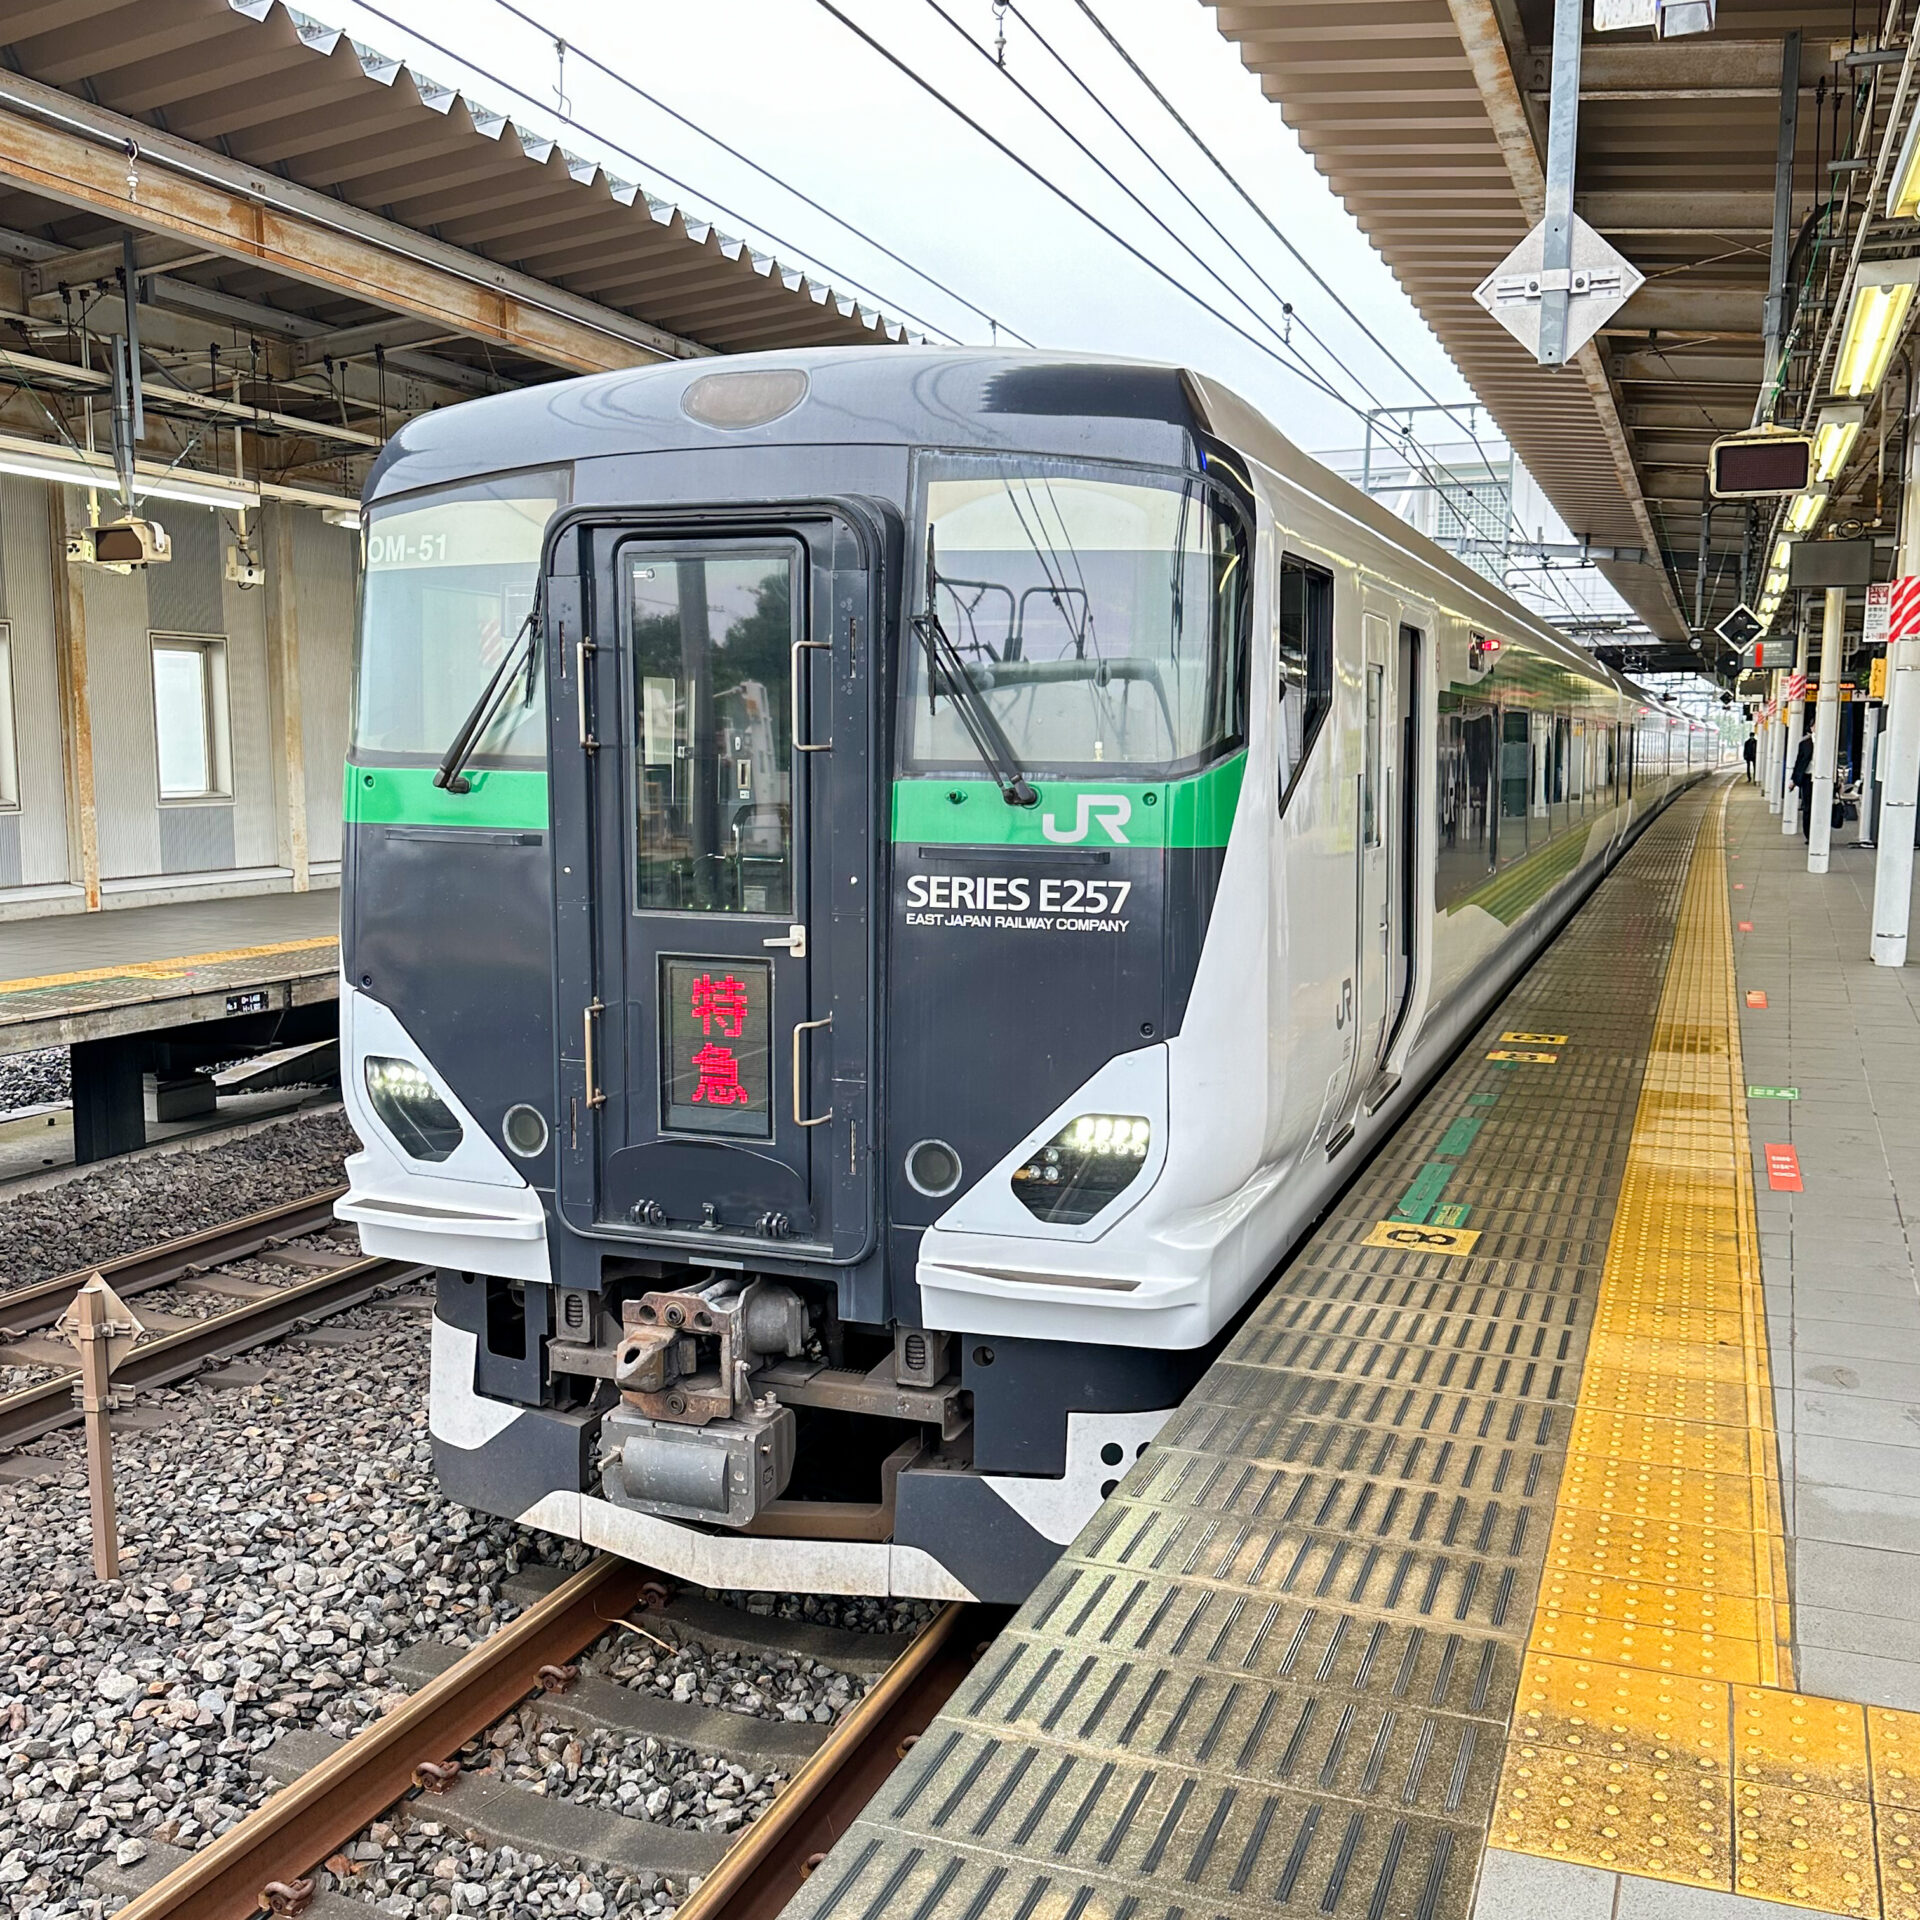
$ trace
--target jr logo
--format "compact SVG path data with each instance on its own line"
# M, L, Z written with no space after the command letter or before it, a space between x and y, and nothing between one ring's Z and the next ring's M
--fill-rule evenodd
M1122 845L1130 844L1124 829L1131 816L1131 802L1125 795L1080 793L1077 797L1075 822L1071 828L1059 827L1050 811L1041 817L1042 832L1049 841L1064 844L1077 844L1087 840L1096 820L1111 842Z

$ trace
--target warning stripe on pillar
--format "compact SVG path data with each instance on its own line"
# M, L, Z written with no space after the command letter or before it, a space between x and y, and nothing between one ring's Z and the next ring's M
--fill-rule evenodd
M1920 635L1920 575L1904 575L1891 582L1891 589L1888 637L1892 639Z

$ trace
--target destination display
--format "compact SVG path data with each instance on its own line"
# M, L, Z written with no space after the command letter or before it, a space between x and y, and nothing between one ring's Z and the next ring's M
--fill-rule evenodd
M660 1030L662 1037L662 1128L667 1131L763 1139L772 1137L770 1047L772 982L770 962L663 955L660 960Z

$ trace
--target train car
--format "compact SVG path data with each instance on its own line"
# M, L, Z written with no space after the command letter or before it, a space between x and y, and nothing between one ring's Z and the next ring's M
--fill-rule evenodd
M1178 368L1051 355L897 347L668 363L489 398L409 422L368 481L343 912L343 1085L362 1145L340 1208L370 1250L435 1268L430 1423L437 1471L453 1497L713 1586L1007 1599L1024 1596L1155 1433L1291 1247L1639 826L1707 764L1708 738L1306 456L1229 390Z

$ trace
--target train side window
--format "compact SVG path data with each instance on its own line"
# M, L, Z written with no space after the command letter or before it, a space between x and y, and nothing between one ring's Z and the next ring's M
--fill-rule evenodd
M1283 557L1280 568L1277 643L1277 715L1279 807L1283 813L1319 730L1331 706L1333 681L1333 575L1290 557Z

